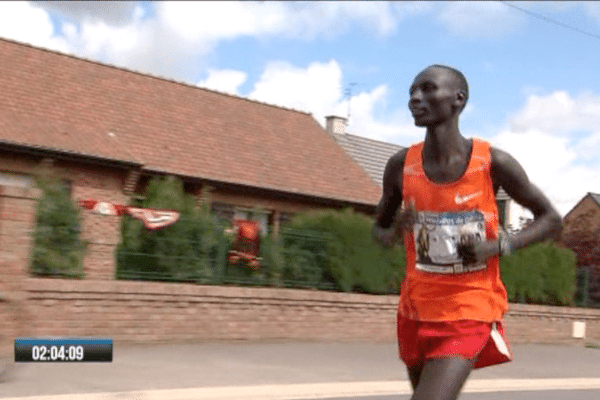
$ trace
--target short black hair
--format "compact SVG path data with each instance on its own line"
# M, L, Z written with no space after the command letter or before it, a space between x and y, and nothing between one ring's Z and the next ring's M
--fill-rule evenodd
M438 64L432 64L428 68L436 67L445 69L453 73L458 80L462 90L465 92L465 102L461 110L462 111L465 107L469 97L469 90L467 80L463 73L457 69L446 65Z

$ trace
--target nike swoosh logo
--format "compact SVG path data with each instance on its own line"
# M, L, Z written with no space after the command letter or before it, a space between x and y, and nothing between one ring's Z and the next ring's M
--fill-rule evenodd
M460 195L456 194L454 201L455 199L456 204L462 204L480 195L482 193L481 191L479 192L463 196L458 196Z

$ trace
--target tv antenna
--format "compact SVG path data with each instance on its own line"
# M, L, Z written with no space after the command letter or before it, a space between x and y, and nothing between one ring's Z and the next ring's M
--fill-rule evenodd
M345 90L345 94L347 98L348 104L347 120L346 124L348 125L349 123L351 112L351 100L352 88L358 84L354 82L350 82Z

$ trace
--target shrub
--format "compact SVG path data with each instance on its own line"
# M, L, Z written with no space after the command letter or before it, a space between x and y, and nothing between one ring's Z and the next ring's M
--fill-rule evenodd
M292 230L316 232L327 236L327 239L319 241L302 241L291 238L285 246L288 251L292 251L301 256L296 262L312 263L320 268L321 280L333 282L339 290L346 291L353 291L371 293L398 293L399 285L404 273L405 260L403 248L398 246L391 250L387 250L372 242L371 236L372 218L359 214L348 209L343 211L325 210L300 214L293 218L289 225Z
M502 279L506 287L510 301L557 305L568 305L573 304L575 292L576 261L574 253L551 242L543 242L516 251L513 255L506 257L501 257L500 264Z
M36 210L36 221L33 239L32 254L30 268L31 272L38 275L55 275L69 277L83 277L83 260L87 247L80 237L80 211L71 199L69 193L61 181L48 170L42 170L36 178L37 186L42 190L42 194L37 203Z
M262 258L260 270L264 276L263 281L269 286L279 287L283 285L284 276L283 275L286 264L285 251L280 239L281 238L273 238L267 235L261 237L261 243L259 255Z
M175 224L159 230L150 231L146 229L141 221L125 216L122 220L122 240L118 248L117 277L125 277L129 274L162 280L171 279L180 281L191 280L198 281L214 279L218 273L213 267L219 244L222 239L222 231L205 206L197 208L194 196L184 194L183 184L177 177L167 176L163 178L152 178L145 193L146 197L140 206L150 208L174 210L180 212L180 218Z

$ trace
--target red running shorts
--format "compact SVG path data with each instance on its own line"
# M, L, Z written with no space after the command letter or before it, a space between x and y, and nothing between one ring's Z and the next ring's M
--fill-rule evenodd
M474 364L474 368L480 368L512 361L512 354L501 322L485 322L470 320L446 321L434 322L409 320L398 314L397 330L400 357L408 367L415 365L423 365L427 360L432 359L450 357L459 357L470 360Z

